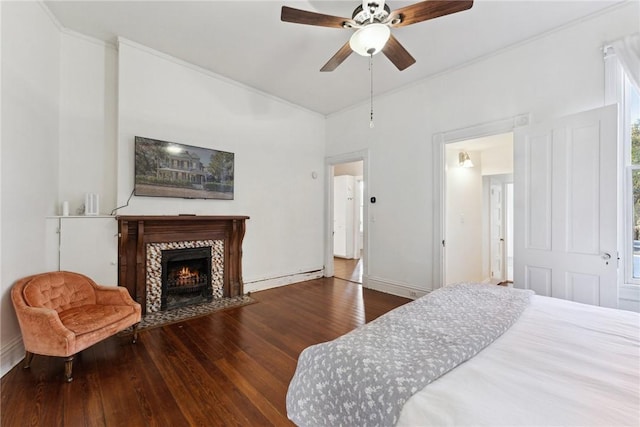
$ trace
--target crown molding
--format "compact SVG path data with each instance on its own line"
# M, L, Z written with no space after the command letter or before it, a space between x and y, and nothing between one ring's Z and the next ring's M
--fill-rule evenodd
M117 47L115 43L108 42L89 36L83 34L73 30L68 29L63 27L61 31L64 35L66 35L77 38L84 41L97 45L104 48L111 49L117 52Z
M65 29L64 27L44 2L43 0L37 0L36 3L42 8L46 15L47 15L54 25L59 31L63 31Z

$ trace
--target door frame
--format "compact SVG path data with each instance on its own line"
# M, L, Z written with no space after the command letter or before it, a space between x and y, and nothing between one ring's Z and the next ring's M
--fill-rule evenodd
M505 133L513 132L516 128L529 125L531 121L531 113L525 113L498 120L492 121L464 128L450 130L434 134L432 139L433 159L433 245L432 253L433 255L432 290L442 287L445 282L446 263L444 243L446 238L446 167L446 161L445 144Z
M324 272L324 277L334 277L333 245L334 197L334 182L333 178L335 165L346 163L361 161L363 162L363 174L362 179L364 188L363 191L363 242L361 262L362 262L362 285L366 287L368 272L368 256L369 250L368 227L368 197L369 167L369 150L363 150L355 152L332 156L325 158L325 214L324 233L325 237Z

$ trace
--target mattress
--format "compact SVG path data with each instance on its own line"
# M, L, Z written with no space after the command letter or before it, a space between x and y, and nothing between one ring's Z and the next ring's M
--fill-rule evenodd
M511 426L640 426L640 314L587 305L541 296L533 296L530 305L511 328L481 352L413 395L403 406L396 426L465 426L470 425Z
M374 427L395 425L405 402L428 384L475 355L510 328L529 304L534 292L474 283L460 283L446 287L398 308L351 332L331 341L308 347L299 355L297 368L287 391L287 415L296 424L307 427L316 427L321 425Z

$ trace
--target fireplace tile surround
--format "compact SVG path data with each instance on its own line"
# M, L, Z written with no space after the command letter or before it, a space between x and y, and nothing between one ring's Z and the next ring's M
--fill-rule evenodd
M184 247L212 247L212 282L214 298L234 297L243 294L242 269L242 242L245 232L245 222L249 216L208 216L181 215L177 216L118 216L118 282L120 286L125 286L133 298L142 305L143 313L152 313L159 310L161 287L158 291L158 268L162 250Z
M146 313L152 313L161 310L162 288L162 251L169 250L193 248L211 247L211 286L214 299L218 299L223 297L224 274L224 240L201 240L199 241L187 241L152 243L148 243L146 249Z

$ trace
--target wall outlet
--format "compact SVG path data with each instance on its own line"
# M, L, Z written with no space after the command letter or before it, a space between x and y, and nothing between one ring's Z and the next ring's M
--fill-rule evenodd
M417 292L415 291L410 291L409 294L410 297L417 297Z

